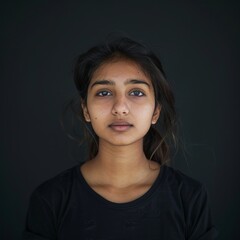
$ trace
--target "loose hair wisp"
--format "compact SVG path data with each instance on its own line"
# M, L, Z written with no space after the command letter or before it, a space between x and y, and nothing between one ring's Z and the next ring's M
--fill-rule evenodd
M155 100L155 108L158 103L161 107L161 113L157 124L151 126L143 141L143 149L145 154L148 159L155 161L161 164L168 162L170 159L170 149L176 145L176 134L177 126L174 96L165 75L161 62L155 54L145 46L127 37L124 37L108 41L103 44L94 47L79 56L76 62L74 70L74 81L79 94L78 101L79 99L78 105L72 101L70 102L71 108L78 119L85 125L86 135L89 145L89 154L88 159L94 158L98 152L98 137L93 130L90 123L85 122L81 105L86 103L87 99L88 87L94 72L104 63L119 59L129 59L135 62L150 79L151 79L154 90Z

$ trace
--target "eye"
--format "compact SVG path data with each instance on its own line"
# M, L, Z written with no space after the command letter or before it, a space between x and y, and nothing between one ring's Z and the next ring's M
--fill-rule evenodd
M101 91L97 92L96 96L104 97L107 96L111 96L112 95L111 92L104 90L105 91Z
M134 90L129 94L132 96L141 97L146 95L141 91L139 90Z

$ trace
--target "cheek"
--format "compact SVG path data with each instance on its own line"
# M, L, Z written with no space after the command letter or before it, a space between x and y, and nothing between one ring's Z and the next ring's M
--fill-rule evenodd
M101 106L100 107L96 106L91 106L88 111L89 113L90 118L92 122L97 122L101 121L101 119L107 115L109 115L109 113L108 108Z
M148 104L148 105L136 107L134 108L132 108L132 110L135 114L133 115L140 115L138 116L142 118L139 119L143 119L143 118L147 120L148 119L152 119L152 118L154 111L154 105L150 104Z

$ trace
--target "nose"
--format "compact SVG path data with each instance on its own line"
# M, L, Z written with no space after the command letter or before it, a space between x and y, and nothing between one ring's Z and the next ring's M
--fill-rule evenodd
M112 114L115 115L123 116L128 114L129 112L129 108L127 103L127 99L123 96L121 97L116 97L112 110Z

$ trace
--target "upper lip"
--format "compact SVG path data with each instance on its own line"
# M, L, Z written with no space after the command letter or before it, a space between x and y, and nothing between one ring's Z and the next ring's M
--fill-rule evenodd
M128 122L124 121L116 121L112 123L108 126L132 126L132 124Z

